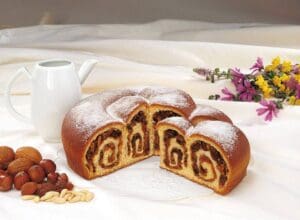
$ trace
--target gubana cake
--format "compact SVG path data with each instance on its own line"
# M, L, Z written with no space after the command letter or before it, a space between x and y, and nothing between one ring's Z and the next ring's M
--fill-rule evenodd
M230 191L245 175L250 156L249 142L245 136L223 112L212 107L204 105L196 105L191 96L182 90L149 86L132 88L116 89L103 92L85 98L70 110L65 116L62 127L62 141L69 166L77 173L86 179L90 179L108 174L154 155L161 155L161 167L201 184L209 187L219 193L224 194ZM221 135L222 131L226 132L230 131L233 139L224 145L222 138L228 139L226 135ZM207 125L215 135L209 135L205 133ZM228 129L219 129L224 127ZM228 149L232 149L229 153ZM171 151L165 149L172 149Z

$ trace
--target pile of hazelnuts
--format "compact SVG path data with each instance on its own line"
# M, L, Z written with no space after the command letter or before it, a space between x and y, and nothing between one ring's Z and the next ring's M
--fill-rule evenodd
M60 173L56 172L56 164L52 160L48 159L43 159L39 151L35 148L29 146L23 147L18 148L15 153L11 147L5 146L0 146L0 191L10 191L13 187L17 190L21 190L21 195L37 195L41 197L45 195L47 192L52 191L60 192L64 189L73 190L73 184L69 181L68 176L64 173Z

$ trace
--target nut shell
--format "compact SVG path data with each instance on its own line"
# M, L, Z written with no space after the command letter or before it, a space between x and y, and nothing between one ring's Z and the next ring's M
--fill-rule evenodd
M56 188L54 184L50 183L41 183L43 184L38 184L36 194L41 197L45 195L47 192L51 191L55 191Z
M23 171L27 171L34 163L30 160L26 158L19 158L14 160L10 163L9 164L7 169L9 174L14 175L16 175L18 172Z
M30 178L28 174L24 171L21 171L17 173L14 178L14 185L17 190L20 190L22 186L26 183L30 181Z
M8 173L4 170L0 169L0 175L6 175Z
M24 146L17 149L16 154L16 158L26 158L32 161L36 164L38 164L42 159L42 157L40 153L36 148L28 146Z
M24 184L21 188L21 194L24 195L34 195L37 190L37 186L38 184L34 182L28 182Z
M13 149L7 146L0 146L0 163L1 169L6 169L9 163L15 159L15 154Z
M0 191L7 191L11 190L13 184L13 180L12 176L8 175L5 175L1 174L0 177Z
M48 174L47 177L47 182L49 182L55 184L57 181L59 174L54 172L52 172Z
M45 172L43 168L39 165L35 165L31 166L28 170L28 173L30 177L30 179L34 182L38 183L42 183L45 177Z
M56 168L56 165L52 160L48 159L44 159L42 160L41 160L39 164L41 165L39 166L42 166L46 173L47 174L55 172Z
M74 185L70 182L69 181L66 185L66 189L71 190L74 188Z

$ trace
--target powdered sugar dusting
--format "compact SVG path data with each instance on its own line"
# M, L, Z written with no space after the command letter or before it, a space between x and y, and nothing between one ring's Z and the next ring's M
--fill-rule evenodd
M217 109L207 105L199 105L201 104L197 105L196 109L191 113L190 118L190 119L197 116L201 116L216 115L222 113L221 111Z
M191 127L191 123L187 120L182 117L170 117L165 119L158 123L163 123L163 122L176 125L177 126L183 130L186 131Z
M78 132L86 139L94 132L98 129L110 123L115 122L124 123L124 121L130 112L136 108L140 103L159 104L177 107L184 111L190 109L191 105L195 105L191 97L183 91L175 89L151 86L146 86L142 87L138 87L122 89L115 89L96 94L86 98L70 110L68 114L69 120L71 124L70 126L75 127L77 132Z
M188 135L198 134L206 136L213 139L215 141L220 144L228 155L231 156L234 149L235 143L237 140L237 128L232 125L229 123L224 122L220 121L205 121L198 124L194 127L191 127L188 131Z
M158 96L156 96L150 99L150 103L154 103L166 105L171 105L175 107L182 107L180 108L186 107L190 104L189 103L186 97L177 93L171 93L169 94L165 94Z
M112 122L119 122L121 121L114 118L107 114L103 114L104 110L99 106L99 108L90 107L94 105L88 101L77 106L71 110L71 117L75 127L78 132L84 134L83 138L87 139L96 129L105 125Z
M148 100L150 104L160 104L165 105L172 106L184 109L189 108L192 106L190 105L195 105L193 100L188 94L183 91L178 89L168 88L156 86L148 86L144 87L135 87L132 89L140 95Z
M111 115L113 117L118 119L122 118L120 119L126 120L127 116L137 107L142 103L147 103L147 100L140 96L125 96L112 103L112 104L107 107L107 113Z

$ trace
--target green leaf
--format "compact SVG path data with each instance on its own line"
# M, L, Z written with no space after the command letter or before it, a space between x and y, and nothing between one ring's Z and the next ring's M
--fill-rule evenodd
M254 94L253 100L256 102L260 102L262 100L262 96L258 94L256 94L255 96Z

